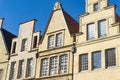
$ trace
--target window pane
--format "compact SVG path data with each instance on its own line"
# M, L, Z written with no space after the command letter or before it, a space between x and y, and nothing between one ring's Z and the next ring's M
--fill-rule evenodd
M97 11L99 7L97 2L95 5L94 3L94 11Z
M106 52L106 67L115 66L116 64L116 57L115 48L111 49L107 49Z
M84 54L80 55L80 59L79 57L80 61L80 71L87 70L88 70L88 54Z
M90 40L95 38L95 28L94 24L88 24L87 29L87 39Z
M2 80L2 74L3 70L0 69L0 80Z
M12 54L13 53L15 53L16 49L16 42L13 42Z
M48 47L49 49L54 47L54 36L49 36L48 41Z
M52 57L50 60L50 75L51 75L57 74L57 70L58 66L57 68L58 62L58 58L56 57Z
M105 37L106 35L106 20L101 20L103 21L99 21L98 24L98 36L101 37Z
M27 39L23 39L22 42L21 51L26 51L27 49Z
M62 46L62 33L60 33L56 35L56 46L58 47Z
M27 77L28 77L32 76L33 66L33 59L28 59L28 63L27 67L28 65L27 70Z
M68 65L67 67L68 61L68 56L67 55L63 55L61 56L60 57L60 73L66 73L67 71L67 69Z
M41 62L41 76L47 76L48 72L48 59L43 59Z
M23 77L24 73L24 65L25 67L23 59L21 62L20 60L19 68L19 72L18 77L21 78Z
M16 62L12 62L11 65L11 69L10 76L10 80L14 79L15 78L16 70Z
M37 36L34 36L33 47L34 48L38 47L37 46Z
M101 51L97 51L99 52L93 52L92 57L92 67L93 69L100 68L101 68Z

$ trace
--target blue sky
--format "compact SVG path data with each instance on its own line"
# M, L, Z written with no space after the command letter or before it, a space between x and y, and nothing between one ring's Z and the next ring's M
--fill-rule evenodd
M81 14L85 13L85 0L0 0L0 18L5 18L3 26L5 29L17 35L18 33L19 27L19 23L24 22L28 20L30 20L34 18L37 19L36 30L38 30L36 31L41 30L43 33L45 28L51 13L54 5L54 3L59 1L61 2L63 7L65 11L69 13L72 17L78 21L79 21L78 15L79 16ZM117 6L117 12L120 16L120 0L109 0L110 5L112 4L116 4Z

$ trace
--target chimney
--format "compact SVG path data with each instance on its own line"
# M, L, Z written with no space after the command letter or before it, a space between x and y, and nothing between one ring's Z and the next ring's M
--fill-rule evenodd
M0 18L0 31L2 28L4 18Z

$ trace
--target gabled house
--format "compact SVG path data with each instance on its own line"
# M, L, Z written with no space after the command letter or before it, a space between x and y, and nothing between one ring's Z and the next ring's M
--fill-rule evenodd
M35 27L36 21L37 20L34 19L21 23L20 24L19 32L18 37L14 38L13 38L11 47L10 58L8 68L7 76L6 80L31 80L35 79L36 66L36 62L38 50L38 45L40 38L40 34L42 33L38 32L35 32Z
M6 78L7 70L8 66L8 62L10 51L12 40L13 37L14 39L15 35L14 35L3 28L3 23L4 19L2 18L0 18L0 80L5 80Z
M86 13L82 15L80 15L80 32L84 33L76 37L79 40L76 42L77 46L77 52L74 56L74 74L73 79L76 80L120 80L119 73L120 75L120 18L116 13L116 5L109 5L109 0L86 0Z
M39 45L39 51L38 49L39 55L37 61L36 78L38 80L61 80L59 79L66 80L71 80L72 78L72 63L73 55L71 51L73 40L73 34L78 33L79 31L79 26L78 22L73 19L62 7L61 3L60 2L56 2L54 6L53 10L47 25L43 36L41 41Z

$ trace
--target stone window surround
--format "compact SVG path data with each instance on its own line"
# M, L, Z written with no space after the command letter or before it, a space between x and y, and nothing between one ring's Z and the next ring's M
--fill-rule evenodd
M88 62L91 62L89 63L88 64L88 70L82 71L80 71L80 66L79 67L78 72L84 72L93 71L105 69L110 69L116 67L118 65L117 60L117 54L118 54L116 50L118 49L115 47L111 47L113 48L108 48L103 50L102 48L102 50L92 51L91 53L91 50L88 54ZM116 59L116 65L112 66L106 67L106 59L105 61L106 58L105 53L106 55L105 51L110 49L115 49L116 54L115 52L116 56L115 59L116 57L115 61ZM101 68L96 69L92 69L92 53L94 52L98 52L96 51L101 51ZM80 55L87 54L85 53L81 54L78 55ZM104 64L103 61L102 60L104 60ZM80 65L80 63L78 64Z
M41 64L39 65L42 65L41 60L46 59L48 59L48 72L46 76L41 76L41 66L40 69L40 77L45 77L56 76L62 74L68 74L68 70L69 58L69 54L65 52L64 54L53 55L41 58L40 61ZM58 66L57 70L57 74L53 75L50 75L50 65L49 61L50 63L50 58L52 57L56 57L54 56L58 57L58 58L57 62L58 60L57 68ZM60 56L62 56L63 55L67 55L68 59L67 66L67 72L65 73L60 73Z

